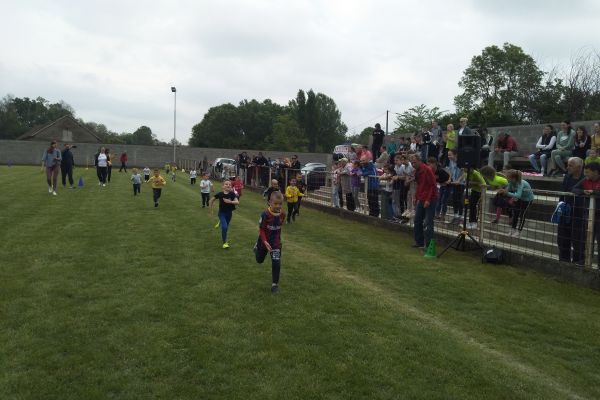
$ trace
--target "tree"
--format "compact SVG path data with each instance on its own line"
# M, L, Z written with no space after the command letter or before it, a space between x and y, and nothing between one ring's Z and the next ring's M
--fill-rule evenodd
M455 97L455 104L459 113L470 114L478 113L480 119L479 124L494 124L498 122L511 123L529 122L535 120L536 114L534 107L536 96L540 91L542 78L544 74L538 67L534 59L523 52L521 48L506 42L502 48L495 46L486 47L481 54L472 58L470 65L464 72L458 86L464 89L463 93Z
M298 123L292 115L284 114L277 117L273 126L273 131L271 135L268 139L268 144L265 149L266 150L292 151L305 152L308 150L308 141Z
M21 135L34 127L42 125L55 120L66 115L74 116L74 111L69 105L62 101L50 104L46 99L39 97L33 100L27 97L23 98L18 98L7 94L0 102L0 139L12 139Z
M368 144L374 130L374 127L367 127L362 130L360 134L359 134L348 136L347 140L353 143L362 144L367 145Z
M219 106L210 108L201 121L192 128L192 134L189 142L190 146L205 147L228 148L239 148L244 141L243 131L240 127L237 109L234 105L228 103Z
M407 134L407 133L411 134L421 132L423 127L430 127L433 120L437 121L441 118L443 113L442 113L437 106L430 109L422 103L421 105L415 106L398 115L395 122L397 127L393 133Z
M131 134L131 144L140 145L153 145L155 142L155 136L150 128L146 126L140 126L136 131Z

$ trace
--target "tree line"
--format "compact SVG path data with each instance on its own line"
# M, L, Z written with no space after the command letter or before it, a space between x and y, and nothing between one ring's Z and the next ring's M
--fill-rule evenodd
M287 151L330 152L333 146L346 140L347 126L341 121L341 114L332 98L322 93L315 93L312 89L307 92L301 89L294 99L290 100L286 106L279 105L268 99L261 102L254 100L243 100L236 106L229 103L210 108L201 121L193 127L189 142L190 146L225 148L240 148Z
M31 99L27 97L22 98L6 95L0 102L0 139L10 140L15 139L33 128L52 122L66 115L75 118L75 111L71 106L63 101L52 103L42 97ZM76 119L79 123L91 130L103 143L112 144L154 145L169 144L158 140L149 127L141 126L133 132L125 132L119 133L109 130L104 124L93 122L87 122L81 119Z

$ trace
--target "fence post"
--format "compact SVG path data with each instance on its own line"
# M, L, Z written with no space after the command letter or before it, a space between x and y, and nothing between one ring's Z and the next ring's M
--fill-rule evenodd
M482 194L480 197L480 202L478 211L479 215L478 220L479 222L477 226L478 231L479 235L479 243L482 247L484 243L484 236L483 238L484 233L485 219L485 214L487 199L487 188L485 185L482 189Z
M368 186L369 176L366 176L364 182L364 186L365 200L362 205L363 214L370 214L371 210L370 209L369 199L368 192ZM360 197L360 190L359 192L359 199Z
M595 196L590 196L589 204L588 217L587 234L586 238L585 255L585 266L592 269L592 261L594 253L594 234L595 212Z

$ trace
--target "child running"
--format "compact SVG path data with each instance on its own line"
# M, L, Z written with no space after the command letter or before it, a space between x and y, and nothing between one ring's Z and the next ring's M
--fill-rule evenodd
M281 211L283 200L283 194L278 191L271 193L269 202L269 206L261 215L259 225L259 236L256 244L254 248L257 263L262 264L267 256L270 252L272 265L272 278L271 293L276 295L279 291L278 282L279 284L281 256L281 242L280 235L283 218Z
M150 168L146 167L143 169L144 181L146 184L149 181L151 172Z
M131 180L133 184L133 188L134 196L135 196L140 193L141 193L141 183L142 179L141 176L138 171L137 168L133 168L132 173Z
M270 186L263 192L263 196L266 200L268 205L269 203L270 205L270 199L273 192L280 192L279 184L277 180L272 178L271 182L271 186Z
M158 201L161 196L162 188L166 185L166 181L161 175L160 177L160 172L158 168L154 168L154 174L149 180L152 186L153 192L154 207L158 207Z
M195 169L192 169L190 172L190 181L191 185L195 185L196 184L197 172Z
M296 179L292 178L285 192L285 195L288 205L287 221L288 225L291 221L295 221L295 213L299 197L305 196L299 190L296 185Z
M210 194L213 190L213 183L210 181L208 173L204 173L203 178L200 183L202 202L202 208L204 208L209 205L210 195Z
M228 228L232 217L232 213L235 209L235 206L239 204L239 201L232 188L231 181L225 180L222 187L223 191L217 193L211 201L211 216L213 212L212 208L216 199L219 199L219 211L218 215L219 219L219 224L221 228L221 233L223 244L223 249L229 249L230 246L227 239Z
M294 216L299 216L300 214L300 209L303 197L306 195L307 187L307 186L304 182L302 174L297 174L296 181L297 179L297 185L298 189L301 194L301 195L298 199L294 213Z

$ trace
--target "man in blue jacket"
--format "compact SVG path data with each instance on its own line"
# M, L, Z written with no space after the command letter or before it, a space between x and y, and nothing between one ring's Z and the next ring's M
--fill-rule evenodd
M364 178L367 182L367 198L369 209L369 215L372 216L378 217L380 212L379 201L379 179L377 176L377 171L374 163L370 161L367 157L363 157L360 161L360 165L361 173Z
M74 163L74 159L73 155L71 151L71 144L65 144L64 149L62 153L61 170L62 184L64 188L66 185L66 179L68 175L69 185L70 183L70 189L74 189L73 171Z

